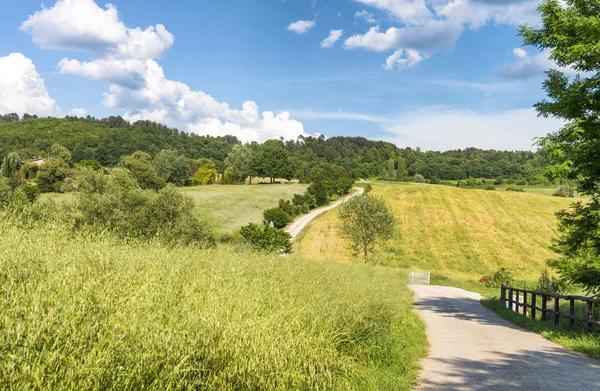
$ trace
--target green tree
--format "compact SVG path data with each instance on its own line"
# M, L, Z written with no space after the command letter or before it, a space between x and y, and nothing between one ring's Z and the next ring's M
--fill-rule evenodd
M172 183L178 186L183 186L188 178L188 162L184 155L180 155L177 151L163 149L157 153L153 160L153 165L156 171L157 175L164 179L167 183Z
M69 166L72 166L72 157L71 153L68 149L63 146L59 144L54 144L51 148L50 154L49 157L59 159Z
M159 190L166 186L166 181L162 178L158 176L152 162L151 156L147 153L138 151L130 155L121 157L121 166L129 170L138 183L141 188L146 189Z
M231 169L230 174L233 180L238 183L244 183L246 179L250 176L253 153L251 149L247 146L234 146L232 150L227 157L224 164Z
M395 218L383 199L368 195L362 195L351 199L340 206L339 217L342 221L341 234L352 241L352 249L357 253L362 252L365 258L365 264L367 261L368 253L373 250L378 241L391 239L393 237L395 228Z
M193 183L197 185L206 185L211 184L217 179L218 173L216 169L215 164L212 160L203 158L205 159L199 159L199 167L194 175L193 179Z
M263 175L271 179L271 183L273 183L275 178L291 179L294 171L289 155L288 151L282 148L267 146L269 147L263 148L261 159L262 158L261 166Z
M582 284L590 293L600 294L600 206L600 161L598 157L600 149L600 56L598 48L600 37L600 0L550 0L542 3L539 8L542 19L542 26L536 29L525 25L520 30L524 43L549 52L551 57L559 66L572 69L579 73L571 78L561 70L549 70L543 86L549 98L535 105L539 114L546 117L551 116L565 120L567 124L557 131L539 140L544 154L552 163L547 172L548 176L553 180L565 178L575 181L578 191L591 199L586 203L577 203L570 210L559 212L560 236L554 247L561 257L548 263L557 269L566 281Z
M2 176L6 178L10 178L14 176L19 170L22 164L22 160L18 153L14 152L10 152L4 159L1 168Z

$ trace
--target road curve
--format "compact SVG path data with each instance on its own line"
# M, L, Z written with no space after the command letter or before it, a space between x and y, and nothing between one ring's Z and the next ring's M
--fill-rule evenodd
M420 375L420 385L417 390L463 391L480 390L505 391L512 390L543 391L552 390L600 390L600 362L570 351L535 334L520 328L502 319L479 303L480 295L457 288L420 285L410 285L416 296L415 310L426 323L428 339L430 344L430 355L422 362L423 368Z
M292 237L293 241L298 235L305 227L309 223L314 219L320 215L338 206L353 197L360 195L364 193L364 188L354 188L355 192L333 203L328 206L314 210L307 214L302 216L295 220L283 230L287 231Z

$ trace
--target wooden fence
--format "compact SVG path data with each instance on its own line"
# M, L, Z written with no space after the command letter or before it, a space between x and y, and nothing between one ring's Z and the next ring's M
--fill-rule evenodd
M553 321L555 326L558 326L561 318L569 319L569 325L571 330L575 330L575 322L585 323L589 333L594 332L594 326L600 327L600 322L594 318L594 310L600 303L600 299L578 296L568 296L521 289L505 286L504 283L501 287L501 302L508 308L518 313L522 310L522 315L527 316L527 309L530 309L530 314L532 319L536 319L537 312L540 312L542 321ZM584 302L586 310L586 318L575 315L576 302ZM568 301L569 309L568 313L564 313L560 311L560 300ZM538 298L541 302L541 307L538 307Z

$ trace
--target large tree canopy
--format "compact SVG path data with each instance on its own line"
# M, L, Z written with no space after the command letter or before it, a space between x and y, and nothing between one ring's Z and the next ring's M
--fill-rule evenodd
M600 73L600 0L550 0L541 4L539 8L542 18L542 27L537 29L522 25L520 33L526 44L549 51L550 57L560 66L577 72L576 76L569 77L566 73L559 70L549 70L543 86L549 98L535 105L540 115L561 118L568 123L559 130L541 139L539 144L553 163L547 173L554 179L565 177L576 181L579 192L590 197L590 202L577 204L570 210L559 214L561 235L555 246L561 257L550 262L569 281L581 284L592 293L600 294L600 165Z

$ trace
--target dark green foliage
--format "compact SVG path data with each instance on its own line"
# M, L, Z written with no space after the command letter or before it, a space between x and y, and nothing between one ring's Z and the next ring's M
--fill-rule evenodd
M80 167L90 169L94 171L99 171L103 169L103 167L99 161L91 159L93 160L83 160L79 161L77 165Z
M514 277L512 272L506 268L502 267L495 271L489 278L485 283L487 287L495 288L499 288L503 284L508 286L512 285L513 281L514 281Z
M342 223L341 233L352 241L352 248L356 253L361 252L365 258L365 262L367 262L368 253L373 250L378 241L391 239L394 235L395 221L393 214L383 199L367 195L362 195L351 199L341 205L339 212L339 216Z
M142 189L148 189L159 190L166 186L166 181L162 178L158 176L152 162L150 155L144 152L138 151L131 155L121 157L121 166L129 170Z
M502 176L498 176L500 177L497 177L494 184L498 186L503 184L504 182L504 178Z
M528 184L527 180L523 179L516 181L516 185L520 186L524 186L528 185Z
M185 156L181 155L176 151L168 150L163 149L157 153L152 162L157 175L168 183L174 184L177 186L183 186L189 177L189 170L188 161Z
M303 195L295 194L292 200L292 204L296 207L300 207L302 208L306 207L309 210L313 209L317 207L317 203L315 197L307 191Z
M573 69L579 73L573 78L557 69L548 71L544 87L549 98L535 105L541 116L559 118L567 122L561 129L540 139L539 143L551 164L546 171L548 178L554 181L567 179L576 182L578 192L590 198L588 204L576 203L570 210L559 213L560 236L554 247L561 257L548 263L558 270L565 281L580 284L591 293L600 295L600 159L600 101L599 96L600 74L600 57L597 52L600 39L600 0L575 1L571 0L564 2L553 0L544 2L539 7L542 22L540 29L522 25L520 32L524 43L549 52L551 58L561 67Z
M372 185L370 184L366 184L364 187L364 193L366 194L370 193L372 189Z
M274 227L279 229L284 227L292 221L292 216L285 211L281 208L277 207L278 208L274 208L266 210L263 213L264 220L266 225L273 223Z
M276 228L265 225L261 226L254 224L249 224L249 225L242 227L240 231L241 235L251 244L254 249L267 252L290 253L292 250L291 237L288 233Z
M35 177L35 181L37 184L40 191L44 193L49 192L61 192L63 184L65 180L71 172L70 166L66 162L59 158L55 157L52 157L45 160L45 162L37 168L37 172Z
M288 200L280 199L279 202L279 208L284 211L292 217L296 216L297 214L294 206L292 202Z
M521 188L518 188L509 186L509 187L506 188L506 191L511 192L525 192L525 189Z
M553 196L560 197L569 198L573 198L575 194L574 195L574 191L572 187L567 185L562 185L557 188L553 194Z
M419 174L415 174L412 179L413 182L418 183L425 183L426 181L426 180L423 175Z
M550 275L548 269L544 269L539 278L536 288L537 291L553 294L560 294L563 288L563 285L560 280Z
M490 185L491 186L488 186L484 187L484 190L493 191L497 190L496 189L495 187Z
M11 152L4 158L1 166L1 170L2 176L6 178L10 178L14 176L19 170L21 168L22 160L18 153Z
M32 203L36 201L39 197L41 193L39 188L38 186L28 185L21 185L19 189L25 196L30 203Z
M137 182L126 169L114 169L109 176L88 171L97 177L96 181L104 184L90 191L85 191L79 195L75 208L75 227L103 231L108 231L124 239L131 238L146 240L156 239L168 244L177 244L194 245L204 249L215 245L215 239L206 226L197 219L193 212L195 202L170 185L157 192L141 189Z
M327 191L325 187L321 181L317 181L312 183L307 190L309 194L311 194L314 198L317 206L321 206L325 205L329 203L329 197Z

